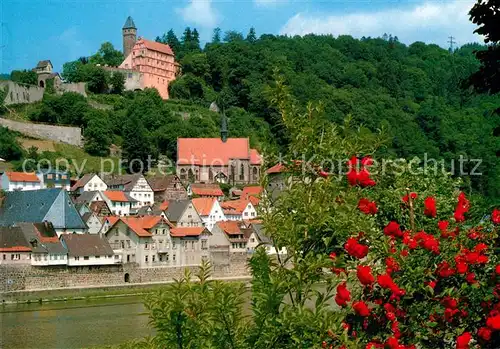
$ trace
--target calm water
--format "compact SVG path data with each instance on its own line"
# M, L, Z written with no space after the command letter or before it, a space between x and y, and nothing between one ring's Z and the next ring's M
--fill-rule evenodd
M0 349L63 349L86 348L98 346L115 345L131 339L140 338L152 334L152 330L148 327L148 316L140 297L124 297L115 299L84 301L73 301L48 304L29 304L0 306Z

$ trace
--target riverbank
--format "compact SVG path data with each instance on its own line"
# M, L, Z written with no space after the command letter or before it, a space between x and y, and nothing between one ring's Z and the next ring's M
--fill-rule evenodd
M109 286L95 285L72 287L39 289L29 290L24 290L5 292L0 293L0 299L3 304L24 304L37 303L60 302L76 300L113 298L135 296L141 296L159 290L164 286L175 282L173 280L169 281L136 283L133 284L127 283ZM223 277L213 278L213 280L219 280L231 282L246 282L252 279L248 276L242 277Z

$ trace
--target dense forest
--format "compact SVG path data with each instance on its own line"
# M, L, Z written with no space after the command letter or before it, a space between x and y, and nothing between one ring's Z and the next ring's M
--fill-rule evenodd
M278 73L284 77L298 105L306 106L308 102L319 102L331 121L340 124L349 116L355 125L361 125L373 132L383 132L388 140L379 155L384 157L427 158L444 160L447 167L458 166L457 159L482 159L481 166L476 170L483 175L466 177L465 187L494 198L500 197L500 116L500 96L476 93L463 82L481 67L473 52L486 48L478 44L469 44L453 51L446 50L438 46L416 42L408 46L399 42L397 38L385 34L381 37L356 39L350 36L308 35L301 37L263 35L258 38L253 28L246 36L234 31L223 33L216 28L212 40L201 49L198 31L187 28L179 40L172 30L156 40L171 45L182 68L181 76L170 86L171 100L163 102L156 91L123 92L121 87L113 89L115 83L93 63L114 65L120 56L109 43L105 43L96 55L65 64L62 75L69 81L88 80L92 86L101 86L96 92L108 91L116 94L98 94L90 98L112 106L112 110L95 110L85 99L75 95L47 96L38 108L30 113L30 119L38 121L84 126L87 152L96 155L107 155L110 143L122 146L126 156L142 158L148 154L174 156L177 137L213 137L218 135L221 116L207 109L214 100L227 117L231 137L249 136L253 144L269 155L287 147L288 140L268 93ZM464 161L464 172L471 172L476 165L476 161Z

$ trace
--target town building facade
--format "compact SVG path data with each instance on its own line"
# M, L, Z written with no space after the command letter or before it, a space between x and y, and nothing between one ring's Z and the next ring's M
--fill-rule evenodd
M42 184L36 173L14 172L5 172L0 176L1 188L2 190L10 192L11 191L19 191L38 190L42 188Z

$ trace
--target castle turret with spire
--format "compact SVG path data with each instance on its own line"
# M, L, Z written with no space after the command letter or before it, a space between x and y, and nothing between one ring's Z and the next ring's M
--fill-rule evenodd
M133 20L130 16L126 19L126 21L122 29L123 41L123 52L125 59L131 53L132 49L136 42L137 38L137 29Z

